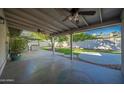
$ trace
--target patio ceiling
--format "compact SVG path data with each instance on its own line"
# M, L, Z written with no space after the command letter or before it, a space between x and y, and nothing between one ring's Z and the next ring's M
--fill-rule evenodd
M71 14L66 10L68 9L60 8L39 8L41 9L33 8L5 8L4 10L6 19L7 21L8 27L11 27L19 29L23 29L31 31L37 31L39 28L42 33L43 33L51 35L57 35L73 33L73 32L86 31L86 29L90 29L102 26L108 25L112 25L120 23L120 19L121 13L123 9L119 8L81 8L80 11L89 10L95 10L96 12L96 14L92 16L81 16L80 18L80 22L77 24L70 21L63 21L63 19L69 15Z

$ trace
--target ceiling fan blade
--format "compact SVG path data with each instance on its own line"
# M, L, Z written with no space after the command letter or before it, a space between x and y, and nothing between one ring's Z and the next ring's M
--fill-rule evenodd
M69 9L67 8L63 8L64 10L70 13L75 13L79 11L79 8L73 8Z
M81 11L80 10L79 15L93 15L97 12L95 11Z
M69 11L72 13L75 13L79 11L79 8L73 8Z

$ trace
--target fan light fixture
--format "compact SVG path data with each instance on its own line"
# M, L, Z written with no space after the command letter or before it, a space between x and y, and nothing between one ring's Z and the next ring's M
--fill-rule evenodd
M70 15L64 18L63 21L67 21L68 20L74 22L79 23L80 19L79 21L80 18L78 17L83 16L91 16L95 15L96 11L80 11L80 9L78 8L72 8L71 10L67 10L70 14Z

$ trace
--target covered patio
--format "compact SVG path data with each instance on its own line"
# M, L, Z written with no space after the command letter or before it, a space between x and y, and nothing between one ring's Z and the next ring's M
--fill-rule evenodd
M96 11L96 14L92 16L83 16L79 17L80 21L78 24L74 22L67 20L68 21L63 21L66 17L70 15L70 10L72 9L52 9L47 8L39 9L24 9L26 8L18 9L13 9L9 8L9 9L5 8L7 9L0 9L0 16L1 16L0 20L2 20L0 25L0 39L2 39L0 42L1 43L0 48L0 72L2 74L0 77L1 81L2 80L0 83L124 83L123 81L124 65L123 66L124 61L123 57L124 53L124 43L123 45L124 38L124 34L123 30L124 26L123 20L124 16L124 11L123 9L115 8L90 8L86 9L81 7L80 11L85 11L85 10L89 11L91 10ZM84 63L78 60L73 59L72 47L73 41L73 33L80 32L84 32L93 29L112 26L114 25L121 25L122 27L121 43L122 47L121 51L122 55L121 71L107 68L98 66L92 64ZM20 30L24 30L37 32L37 31L48 35L51 37L52 45L52 52L43 50L41 50L34 52L28 52L23 54L24 58L17 62L7 62L7 57L8 51L7 49L9 40L7 40L6 35L7 35L8 27L15 28ZM68 33L70 36L70 50L71 52L70 59L66 58L56 55L54 44L54 37L57 36L63 35L67 35ZM6 82L4 80L8 80L6 79L10 79L10 81Z
M40 84L78 84L100 84L104 83L107 84L111 84L115 83L116 84L124 83L123 78L120 71L118 70L110 69L108 68L95 65L94 65L87 63L81 61L75 60L72 61L67 58L56 55L52 55L52 53L48 51L42 50L38 50L40 51L35 51L24 53L22 59L19 60L21 61L13 62L9 62L7 63L0 79L3 79L0 83L25 83L24 84L28 83L31 84L35 83ZM5 82L4 80L7 80L8 78L8 82L7 81Z

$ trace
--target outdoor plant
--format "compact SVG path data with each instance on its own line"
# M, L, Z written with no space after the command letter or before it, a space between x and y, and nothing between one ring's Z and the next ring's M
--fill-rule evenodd
M24 38L14 37L16 38L11 38L10 41L10 56L12 60L13 60L17 59L20 55L26 48L27 44L27 40L23 39Z
M27 45L27 40L23 38L20 37L22 31L18 29L12 28L9 27L9 34L8 34L10 38L9 41L10 39L9 44L9 52L11 60L13 60L13 61L19 58L21 53L24 51Z
M14 38L11 38L10 45L10 49L11 53L15 53L20 54L22 51L23 53L23 49L24 51L27 45L27 40L26 40L22 38L16 38L18 37Z

